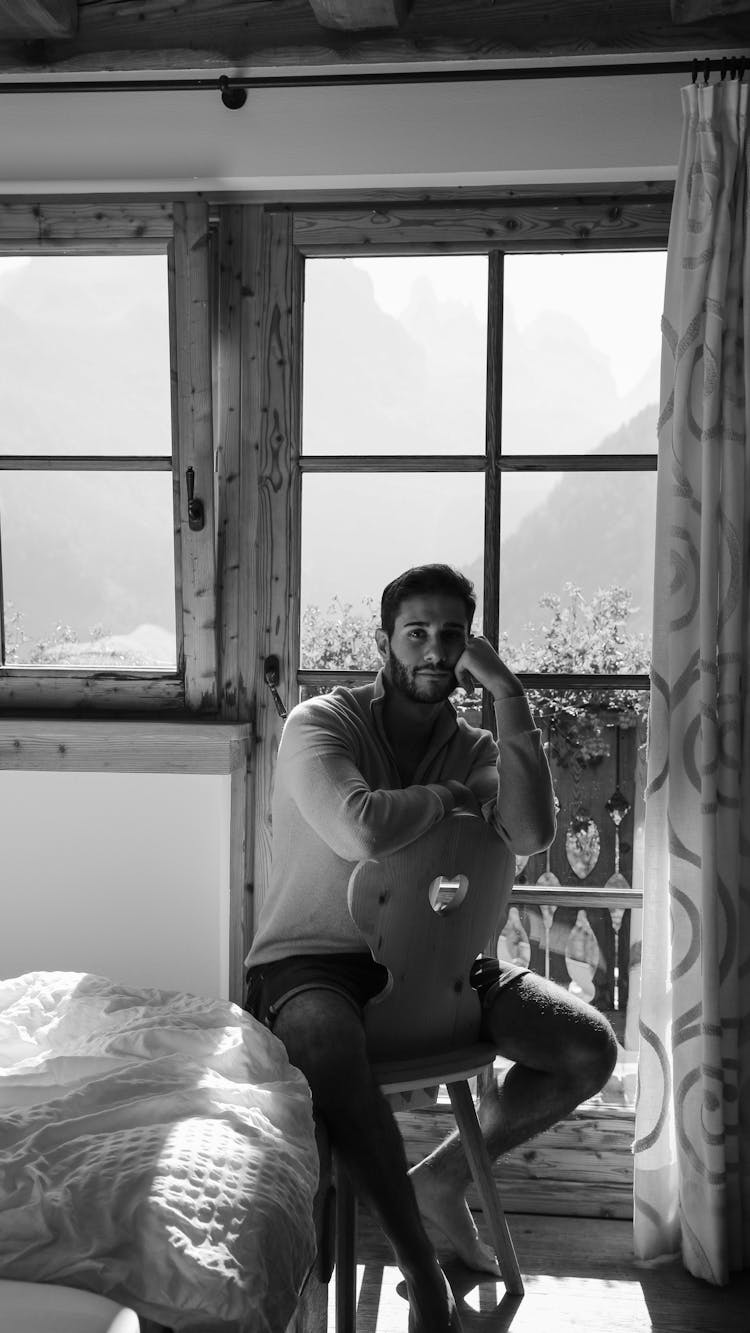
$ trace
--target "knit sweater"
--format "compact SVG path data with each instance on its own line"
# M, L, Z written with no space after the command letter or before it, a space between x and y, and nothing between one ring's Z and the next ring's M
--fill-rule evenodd
M404 788L383 725L384 685L381 671L374 683L353 689L338 687L330 694L305 701L290 711L279 747L272 805L273 852L270 889L261 909L256 936L245 963L252 966L294 955L345 952L364 949L363 940L347 909L347 887L356 862L398 851L442 820L455 806L454 794L443 784L452 779L469 787L479 801L484 816L514 854L530 854L550 845L555 831L554 799L548 763L526 699L522 694L495 702L498 738L458 717L450 701L444 703L412 783Z

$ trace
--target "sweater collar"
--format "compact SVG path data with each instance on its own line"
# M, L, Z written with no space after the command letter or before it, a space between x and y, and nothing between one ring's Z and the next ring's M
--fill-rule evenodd
M415 775L415 780L448 741L457 729L457 712L450 700L445 700L441 710L436 719L430 738L428 748ZM381 668L370 688L372 692L369 706L375 729L381 740L390 752L390 747L384 726L383 715L386 690L383 667Z

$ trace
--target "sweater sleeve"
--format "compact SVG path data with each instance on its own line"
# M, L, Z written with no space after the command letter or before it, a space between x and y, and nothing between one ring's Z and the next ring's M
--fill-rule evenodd
M276 782L283 782L305 820L339 857L352 862L391 853L412 842L453 810L455 802L452 790L441 784L417 785L393 789L371 789L356 764L351 740L334 714L321 720L310 709L298 708L291 713L284 729L279 754Z
M546 848L554 840L556 824L553 785L540 731L536 728L525 696L517 695L495 702L498 738L496 745L486 732L467 783L477 798L485 817L514 854L530 855Z

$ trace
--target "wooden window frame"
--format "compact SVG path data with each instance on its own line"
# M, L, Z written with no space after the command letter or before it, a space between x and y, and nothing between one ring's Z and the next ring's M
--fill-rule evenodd
M484 633L496 648L499 640L500 523L502 479L505 472L656 471L657 454L594 457L589 454L543 455L504 454L502 448L503 263L506 255L650 250L666 248L672 201L672 183L657 185L632 184L581 187L574 192L553 187L510 191L500 200L453 201L440 205L411 198L392 204L293 207L292 235L295 247L304 258L406 255L484 254L488 257L488 304L486 446L484 454L356 457L344 455L305 455L300 446L297 464L300 473L381 472L485 472ZM559 690L588 686L605 691L627 688L649 691L648 674L626 675L539 673L518 673L525 688ZM374 672L297 670L299 687L354 683L372 679ZM483 724L493 730L494 715L489 698L483 700Z
M280 696L290 708L301 684L333 684L372 678L373 672L300 672L301 484L304 471L342 469L342 460L301 455L301 429L305 259L326 256L475 253L662 247L668 234L673 184L586 185L564 191L557 187L514 189L422 197L413 192L350 194L340 199L216 200L212 205L214 401L216 434L219 708L223 720L251 721L254 746L252 780L248 786L243 950L247 950L270 880L272 836L271 803L277 752L284 724L264 679L264 663L271 653L278 659ZM487 427L490 457L462 458L458 466L488 471L485 608L494 605L493 575L499 581L499 490L503 465L520 466L520 458L498 460L499 384L495 371L488 393ZM379 458L376 466L399 471L431 469L431 458ZM488 357L497 352L498 322L491 326ZM440 456L433 467L445 470L452 460ZM616 688L632 684L628 678L617 677ZM487 622L488 638L499 628ZM351 466L367 467L367 460L358 459ZM551 687L562 678L544 678Z
M217 707L215 620L216 592L212 394L209 313L209 216L205 201L193 199L187 201L101 202L16 201L0 204L0 255L53 255L166 254L169 279L170 347L177 662L174 672L160 669L11 666L0 665L0 711L9 712L85 711L95 713L212 713ZM0 470L75 470L165 469L164 459L75 458L41 459L21 455L0 457ZM194 468L196 494L204 502L205 522L201 531L193 531L188 523L186 471Z

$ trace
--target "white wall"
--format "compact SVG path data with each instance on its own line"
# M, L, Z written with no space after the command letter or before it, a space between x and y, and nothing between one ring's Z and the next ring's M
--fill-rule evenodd
M7 977L38 969L89 971L134 985L191 991L221 998L228 997L229 824L230 776L0 772L0 976Z
M0 95L0 190L3 194L97 190L252 190L469 185L674 178L680 135L680 88L690 76L674 74L491 83L251 91L245 107L232 113L224 108L217 91Z

